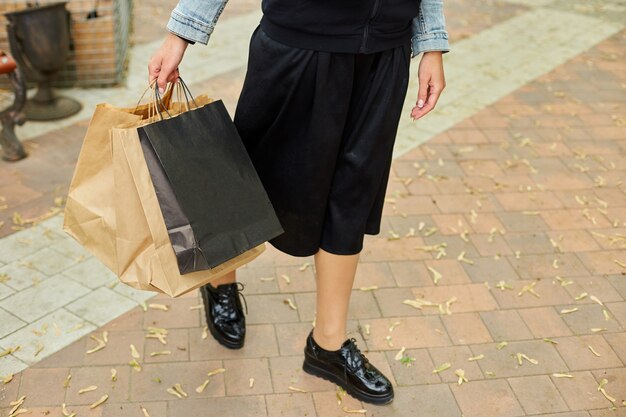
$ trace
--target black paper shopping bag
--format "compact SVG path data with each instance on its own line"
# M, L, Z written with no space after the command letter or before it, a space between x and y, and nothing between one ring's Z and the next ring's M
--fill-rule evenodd
M283 233L273 208L236 129L221 100L138 128L138 132L150 174L177 259L181 274L214 267Z

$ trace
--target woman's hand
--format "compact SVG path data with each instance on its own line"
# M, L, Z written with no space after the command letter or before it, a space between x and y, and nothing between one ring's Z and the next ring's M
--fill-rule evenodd
M442 52L438 51L424 52L420 62L418 71L419 85L419 90L416 105L411 112L411 117L416 120L422 117L431 111L435 106L441 93L445 87L445 80L443 66Z
M162 94L168 82L176 82L179 76L178 66L182 60L183 56L188 44L185 40L169 32L164 42L151 58L148 66L149 74L149 82L151 83L156 80Z

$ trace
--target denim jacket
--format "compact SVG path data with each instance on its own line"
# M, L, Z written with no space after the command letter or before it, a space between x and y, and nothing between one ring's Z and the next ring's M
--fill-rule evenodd
M198 42L206 45L219 17L224 9L228 0L180 0L171 14L167 27L169 31L181 37L194 42ZM412 19L412 34L411 45L413 57L423 52L434 51L449 52L448 36L445 26L445 20L443 10L443 0L421 0L419 15Z

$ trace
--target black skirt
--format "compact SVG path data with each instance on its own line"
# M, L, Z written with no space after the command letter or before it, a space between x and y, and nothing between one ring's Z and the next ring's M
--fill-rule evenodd
M364 234L378 234L392 157L392 150L408 85L410 54L409 44L371 54L332 53L291 47L273 40L257 26L251 38L247 71L235 114L234 121L285 232L269 242L281 251L294 256L311 256L321 248L331 253L343 255L357 254L362 250Z

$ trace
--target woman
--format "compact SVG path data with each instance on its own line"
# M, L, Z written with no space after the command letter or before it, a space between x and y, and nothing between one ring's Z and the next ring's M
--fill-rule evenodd
M408 84L409 62L412 57L422 54L419 66L419 94L411 115L415 121L433 109L445 84L441 55L448 50L447 34L444 27L443 0L272 0L262 0L263 18L251 37L247 72L235 114L234 121L286 233L270 241L277 249L294 256L314 256L317 283L316 324L306 341L303 369L308 373L333 381L359 400L380 404L392 402L393 389L388 379L366 359L356 346L354 339L346 340L346 325L349 301L364 234L378 234L392 157L392 149ZM149 62L149 76L161 89L178 78L178 66L189 43L207 43L227 0L181 0L172 12L167 28L171 32ZM209 330L219 342L230 348L242 347L245 335L245 319L239 298L239 289L234 272L218 281L201 288Z

